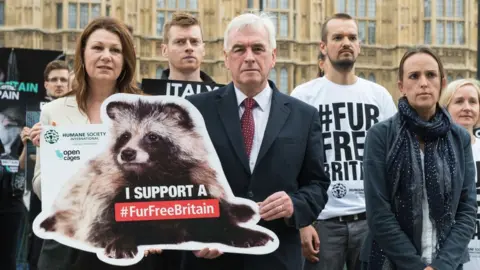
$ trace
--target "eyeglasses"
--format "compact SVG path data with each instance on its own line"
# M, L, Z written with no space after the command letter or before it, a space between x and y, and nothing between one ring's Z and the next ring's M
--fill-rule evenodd
M51 77L53 78L49 78L48 81L51 82L55 82L60 81L62 83L67 83L68 81L68 79L63 77Z

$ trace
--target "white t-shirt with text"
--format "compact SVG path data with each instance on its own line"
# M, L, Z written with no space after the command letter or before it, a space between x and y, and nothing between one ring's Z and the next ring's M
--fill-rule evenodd
M325 77L321 77L297 86L290 95L317 108L319 114L322 130L325 165L325 171L331 180L328 192L329 200L317 219L323 220L336 217L366 212L363 179L363 157L365 137L368 129L375 124L393 116L397 111L391 95L384 87L370 81L357 77L357 81L350 85L341 85L333 83Z
M475 230L473 237L468 246L470 258L470 261L463 265L464 270L480 270L480 209L479 207L477 214ZM480 205L480 179L478 171L480 168L480 138L477 138L475 142L472 146L473 157L476 165L476 178L475 176L476 181L477 201L477 205Z

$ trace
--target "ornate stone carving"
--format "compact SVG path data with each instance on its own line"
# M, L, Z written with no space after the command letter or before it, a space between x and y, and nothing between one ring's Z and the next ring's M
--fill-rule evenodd
M204 11L204 15L207 16L215 16L215 10L213 9L205 9ZM237 9L236 12L238 12Z
M140 67L140 71L142 75L147 76L148 76L149 71L149 67L147 63L141 63Z
M362 48L360 55L362 56L371 57L375 57L376 55L376 49L371 48L367 48L366 47Z
M162 42L158 41L156 41L156 42L156 56L162 56L162 46L161 48Z
M391 72L387 71L383 71L385 72L382 72L382 80L385 81L390 81L390 78Z

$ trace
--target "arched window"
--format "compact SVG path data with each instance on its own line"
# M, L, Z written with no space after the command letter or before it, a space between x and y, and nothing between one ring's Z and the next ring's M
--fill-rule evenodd
M276 70L274 67L270 72L269 76L269 80L273 81L276 85L277 83L277 77Z
M374 74L372 73L370 73L368 77L368 81L369 80L373 82L376 82L376 79Z
M364 73L361 73L357 76L363 79L365 79L365 77Z
M463 76L461 74L457 74L457 75L456 79L459 80L459 79L463 79Z
M73 59L69 59L68 62L68 66L70 70L73 70L74 68L74 60Z
M160 66L158 66L156 70L156 79L160 79L162 75L163 71L163 68Z
M453 81L453 77L452 74L448 74L447 77L447 83L449 83Z
M280 92L285 93L283 94L288 94L288 72L286 68L282 68L281 70L280 77Z

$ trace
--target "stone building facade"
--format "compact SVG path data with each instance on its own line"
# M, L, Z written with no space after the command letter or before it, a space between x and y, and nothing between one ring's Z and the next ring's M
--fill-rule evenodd
M89 20L97 16L114 16L133 26L137 53L137 80L159 77L163 69L169 66L161 54L163 24L176 9L193 13L201 20L206 44L206 55L202 69L220 83L226 83L231 79L223 64L223 36L226 25L235 16L249 10L263 10L274 14L277 28L278 61L270 76L282 92L289 92L297 85L314 78L317 73L317 56L322 24L327 17L336 12L345 12L355 17L359 24L362 47L355 71L357 75L381 84L391 91L395 99L399 96L396 83L399 60L408 46L419 44L430 44L443 59L449 80L476 76L477 30L477 0L263 0L0 0L0 47L11 47L63 50L72 64L76 39Z

